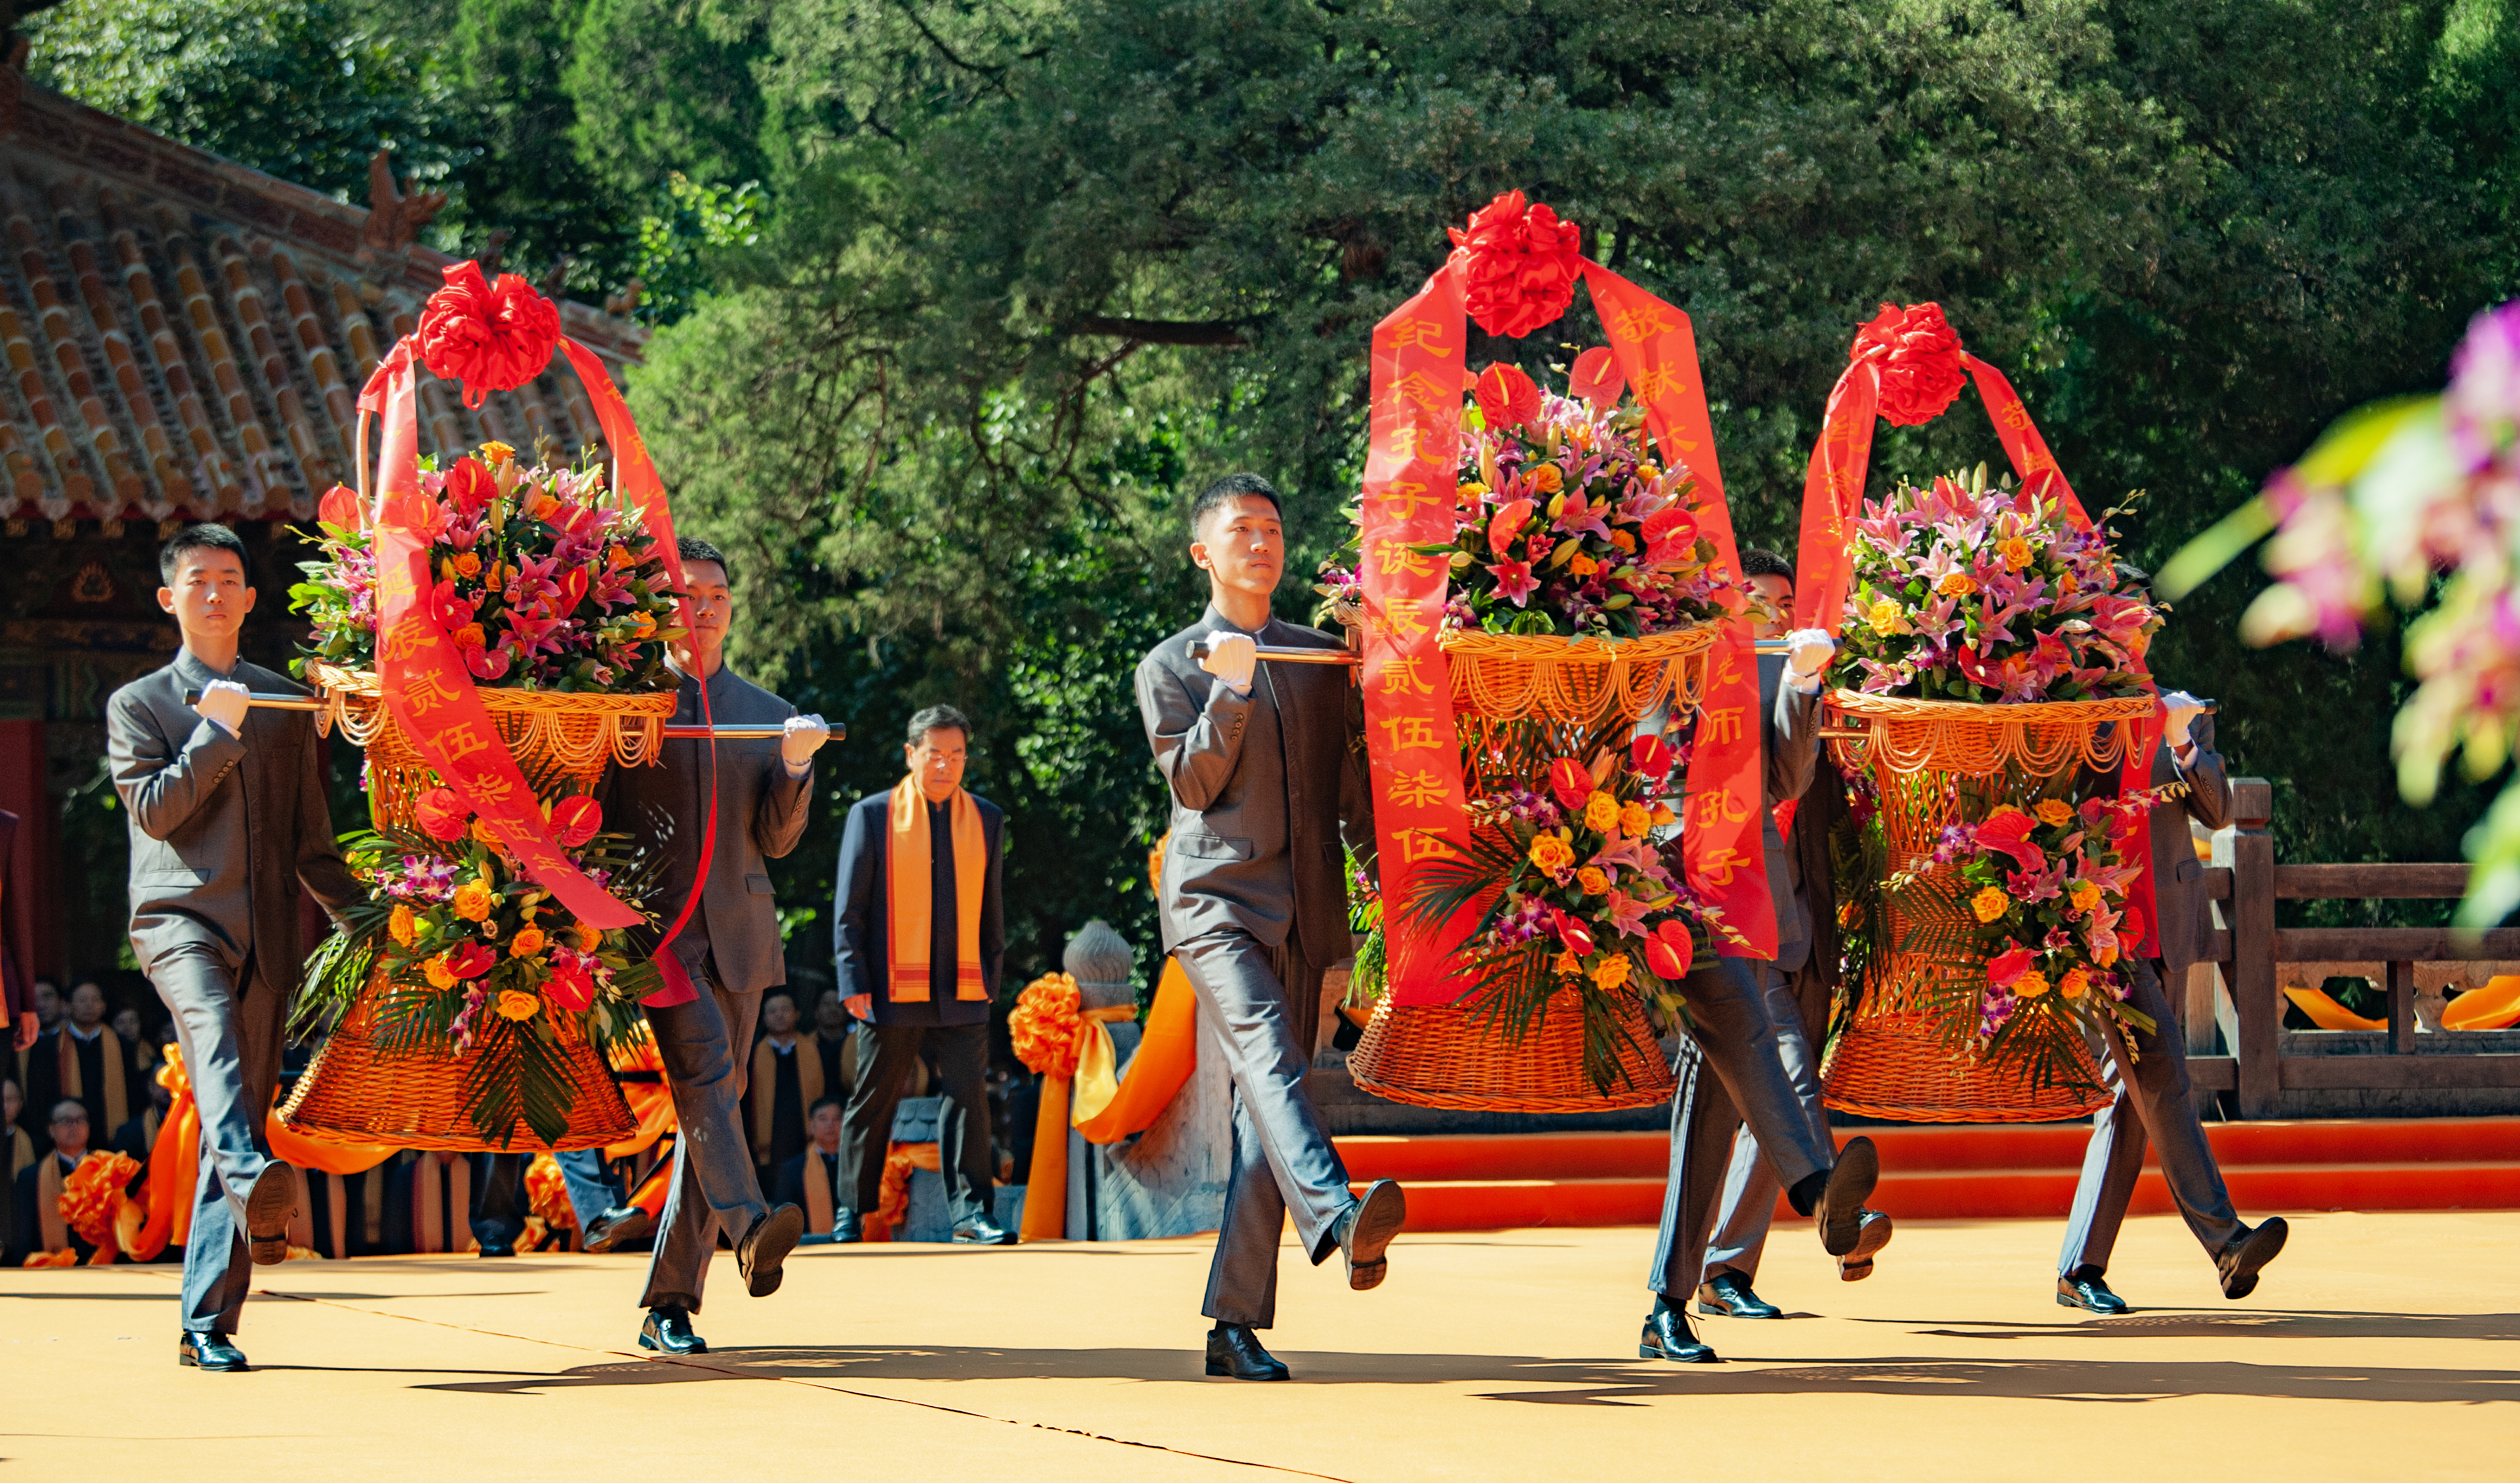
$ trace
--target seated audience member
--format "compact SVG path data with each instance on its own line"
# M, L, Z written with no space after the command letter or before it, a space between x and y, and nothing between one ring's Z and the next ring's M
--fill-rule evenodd
M29 1000L37 1020L37 1036L33 1042L21 1050L12 1038L7 1077L18 1085L30 1109L40 1106L33 1099L35 1084L34 1068L36 1057L54 1052L49 1036L62 1020L63 1005L57 984L49 977L37 976L32 981ZM40 1149L49 1146L39 1114L31 1111L26 1114L27 1130Z
M806 1146L806 1110L826 1093L821 1055L797 1035L798 1014L794 999L782 990L773 990L764 996L761 1014L763 1034L751 1049L745 1098L749 1104L747 1123L750 1146L764 1187L772 1183L777 1167L799 1153Z
M87 1157L90 1126L86 1110L77 1101L64 1100L56 1103L48 1126L52 1149L17 1175L14 1188L15 1225L10 1247L12 1265L21 1265L33 1253L72 1249L83 1263L94 1253L95 1246L78 1236L59 1210L66 1177Z
M831 1235L836 1211L845 1206L841 1193L843 1108L839 1100L826 1096L814 1101L808 1125L811 1142L808 1147L780 1165L776 1199L781 1203L796 1204L806 1211L808 1234Z
M126 1007L112 1015L111 1025L121 1041L133 1073L144 1084L153 1077L160 1059L158 1047L167 1038L162 1034L150 1034L144 1030L140 1011Z
M109 1147L146 1163L156 1143L171 1105L171 1094L153 1079L148 1084L148 1097L141 1112L115 1130Z
M0 1078L0 1244L13 1244L16 1222L15 1184L20 1173L33 1166L40 1150L34 1139L20 1123L25 1106L22 1090L17 1082Z
M847 1011L843 997L836 987L823 990L815 1000L813 1040L823 1066L823 1088L828 1095L844 1100L854 1084L854 1056L849 1052L856 1022Z
M82 980L68 997L66 1017L36 1049L29 1067L28 1099L43 1106L68 1099L83 1103L91 1127L108 1138L145 1104L144 1083L133 1070L127 1045L106 1021L106 1000L99 984Z

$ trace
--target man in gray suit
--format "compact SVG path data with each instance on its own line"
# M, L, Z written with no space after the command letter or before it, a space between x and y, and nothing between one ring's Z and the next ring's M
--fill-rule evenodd
M1779 929L1778 962L1727 957L1687 976L1682 991L1691 1015L1679 1059L1665 1205L1647 1284L1657 1294L1640 1341L1641 1357L1713 1364L1719 1357L1690 1331L1685 1308L1699 1285L1720 1198L1729 1177L1735 1133L1746 1125L1796 1213L1814 1216L1824 1250L1844 1264L1867 1263L1890 1237L1890 1221L1864 1207L1879 1174L1877 1152L1868 1138L1856 1137L1839 1152L1814 1099L1806 1101L1787 1066L1784 1037L1801 1044L1800 1024L1777 963L1800 963L1808 954L1812 927L1793 890L1794 866L1776 824L1775 805L1800 798L1811 783L1817 760L1821 675L1835 648L1826 632L1806 629L1787 636L1792 654L1760 656L1765 866ZM1817 1068L1809 1047L1802 1044L1797 1062L1807 1073Z
M130 934L136 958L174 1018L202 1125L199 1180L185 1260L179 1364L222 1372L248 1368L233 1342L253 1263L281 1262L295 1205L295 1179L289 1167L271 1159L263 1132L281 1067L285 1018L304 959L296 934L300 887L336 916L366 893L338 855L310 714L248 705L250 692L306 693L284 677L240 659L238 635L255 598L244 546L226 526L200 523L178 533L161 551L159 603L178 622L183 644L172 663L114 692L108 704L110 764L128 820Z
M1279 1380L1289 1374L1254 1334L1273 1324L1279 1240L1287 1215L1315 1265L1341 1250L1352 1289L1374 1287L1388 1271L1385 1249L1406 1219L1399 1185L1377 1180L1361 1201L1350 1193L1347 1173L1302 1085L1316 1048L1323 972L1350 950L1340 835L1368 856L1373 829L1361 753L1362 711L1346 667L1256 663L1257 647L1339 649L1338 639L1274 619L1270 602L1282 574L1284 543L1279 497L1264 478L1240 472L1209 486L1192 502L1191 557L1210 577L1211 604L1199 622L1158 645L1139 664L1134 682L1142 720L1174 800L1158 893L1165 950L1181 962L1232 1086L1231 1176L1203 1311L1216 1324L1207 1340L1207 1373ZM1204 659L1190 656L1194 642L1209 646Z
M785 725L780 741L668 741L659 765L612 770L603 807L607 824L666 854L668 864L655 897L670 918L691 896L708 835L706 887L668 949L698 992L688 1004L647 1007L679 1121L672 1174L641 1305L649 1309L638 1342L645 1349L676 1354L707 1352L692 1326L719 1231L729 1234L751 1296L769 1296L780 1284L785 1257L803 1233L803 1213L794 1205L766 1205L738 1113L760 1000L766 988L785 984L784 945L765 859L787 856L803 834L812 794L812 757L829 734L825 724L725 668L722 652L731 625L733 577L722 552L705 542L686 537L679 543L693 626L674 724L702 721L701 687L706 686L708 717L718 725Z
M1839 947L1827 835L1844 812L1843 784L1813 737L1794 742L1780 730L1775 701L1790 698L1798 728L1818 714L1817 693L1777 695L1784 659L1771 655L1760 658L1763 697L1774 697L1763 713L1769 814L1767 870L1780 933L1778 959L1754 966L1784 1067L1817 1138L1831 1141L1820 1084L1820 1053L1839 973ZM1759 1299L1752 1287L1781 1190L1773 1166L1762 1156L1755 1132L1745 1123L1735 1135L1716 1224L1695 1299L1697 1312L1742 1318L1778 1318L1780 1311ZM1792 608L1794 570L1782 555L1749 548L1740 553L1746 581L1769 601L1753 628L1761 640L1784 637L1783 615ZM1849 1281L1868 1277L1893 1229L1888 1215L1867 1210L1857 1250L1839 1259L1840 1277Z
M2229 793L2224 761L2214 747L2214 717L2184 691L2162 696L2169 714L2150 776L2153 786L2183 781L2184 796L2152 808L2149 826L2159 958L2122 960L2133 988L2126 1003L2156 1022L2154 1031L2135 1031L2133 1076L2128 1076L2128 1048L2112 1030L2106 1073L2118 1096L2095 1115L2059 1262L2057 1303L2103 1315L2125 1314L2129 1306L2104 1283L2105 1269L2143 1164L2147 1142L2159 1149L2164 1179L2192 1233L2216 1261L2222 1288L2234 1301L2255 1289L2259 1271L2279 1253L2289 1230L2279 1216L2251 1229L2238 1219L2195 1109L2176 1003L2165 986L2184 984L2188 967L2204 957L2212 927L2208 901L2187 823L2190 816L2211 830L2228 822Z

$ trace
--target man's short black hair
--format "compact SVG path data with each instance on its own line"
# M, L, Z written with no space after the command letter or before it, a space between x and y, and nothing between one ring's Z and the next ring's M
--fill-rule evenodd
M816 1099L807 1111L808 1121L826 1106L837 1111L844 1111L844 1105L838 1099L827 1096Z
M1190 517L1192 533L1196 537L1209 514L1224 506L1230 499L1239 496L1254 496L1267 499L1282 519L1282 502L1280 495L1261 474L1245 472L1228 475L1213 482L1201 490L1192 501Z
M242 540L231 527L215 522L202 522L186 526L161 547L159 564L162 583L171 587L180 568L182 556L187 552L199 550L220 550L232 552L238 559L248 586L253 584L253 570L250 556Z
M908 724L906 742L913 746L922 744L926 734L931 730L954 729L963 732L968 746L971 734L970 722L959 709L949 704L936 704L922 708L912 716Z
M726 575L726 584L731 591L736 585L734 569L722 551L711 543L696 537L686 535L678 538L678 553L682 562L709 562L718 564Z
M1760 576L1779 577L1790 583L1796 580L1794 566L1783 555L1762 548L1745 548L1740 552L1743 579Z

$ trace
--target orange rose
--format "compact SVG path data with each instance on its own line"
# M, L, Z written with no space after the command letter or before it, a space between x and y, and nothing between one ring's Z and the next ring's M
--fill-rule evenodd
M408 948L414 945L418 936L417 919L409 906L398 904L393 908L389 921L389 934L398 945Z
M603 945L604 937L602 929L580 921L567 930L574 935L575 945L580 952L592 954L600 950Z
M512 941L509 951L512 957L520 958L532 957L542 952L548 944L546 934L538 927L528 925L521 929Z
M1577 975L1581 972L1581 962L1572 951L1562 951L1552 960L1552 966L1554 973L1562 977L1569 977Z
M470 552L462 552L455 555L449 562L451 568L459 577L472 578L478 575L482 566L480 559L476 554Z
M456 890L453 901L454 908L458 916L476 922L486 920L490 914L494 897L491 886L476 877L466 882Z
M449 967L443 954L427 960L424 966L427 978L433 987L442 991L455 987L460 980Z
M607 549L607 564L613 569L625 568L636 564L637 559L623 546L615 544Z
M540 1000L534 993L511 989L501 991L495 1002L496 1012L513 1021L521 1021L532 1017L540 1009Z
M1608 887L1607 877L1601 870L1588 866L1577 871L1577 880L1587 895L1604 895Z
M1605 990L1615 990L1627 984L1630 973L1630 963L1625 953L1612 953L1593 968L1590 976L1597 986Z
M1957 598L1968 596L1976 590L1977 583L1968 573L1955 571L1944 576L1934 589L1941 596Z
M2002 541L1999 548L2002 559L2008 569L2018 571L2028 566L2033 559L2033 551L2028 540L2016 536Z
M517 451L512 446L500 441L492 440L481 445L480 454L481 460L494 468L513 459Z
M476 622L463 625L452 634L451 638L461 649L483 649L487 640L483 626Z
M1529 478L1534 488L1545 494L1553 494L1559 492L1563 483L1563 474L1556 465L1550 463L1540 464L1530 472Z
M1571 847L1553 834L1542 834L1535 838L1529 848L1528 857L1532 864L1542 870L1553 874L1572 866L1574 855Z
M640 640L650 639L656 630L656 623L652 614L643 611L636 614L634 619L633 638Z

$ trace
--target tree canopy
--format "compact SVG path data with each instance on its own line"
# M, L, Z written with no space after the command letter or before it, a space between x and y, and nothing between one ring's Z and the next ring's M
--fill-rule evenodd
M2520 287L2520 18L2510 0L1787 0L1640 4L1520 0L1470 8L1404 0L444 0L397 11L287 0L252 10L332 17L337 38L391 22L419 67L400 92L458 192L454 238L509 226L512 259L574 254L573 286L654 273L660 330L631 394L688 520L735 554L747 610L738 661L804 705L850 719L855 738L825 770L842 799L895 777L890 739L917 703L951 698L979 717L973 783L1011 810L1018 982L1093 913L1151 940L1143 853L1162 815L1125 681L1139 652L1196 615L1178 512L1199 482L1242 467L1280 483L1306 554L1333 547L1359 473L1368 330L1443 259L1444 231L1501 190L1521 188L1584 226L1587 250L1691 314L1736 521L1747 538L1791 546L1805 455L1855 328L1881 301L1940 300L1971 348L2008 370L2088 503L2148 492L2123 524L2132 560L2150 565L2250 491L2343 407L2432 383L2467 316ZM2415 814L2392 806L2385 730L2405 683L2390 642L2350 656L2240 651L2230 630L2253 581L2235 569L2186 603L2155 653L2164 678L2224 700L2222 740L2235 769L2272 776L2289 858L2451 858L2479 802L2471 789ZM32 22L45 76L256 164L252 130L173 84L123 83L133 65L53 43L77 1ZM1884 480L2001 458L1973 397L1926 428L1881 431L1872 465ZM1525 342L1474 338L1471 360L1513 359L1538 376L1600 337L1582 296L1572 314ZM831 801L807 846L783 867L783 898L802 914L829 883ZM343 105L293 147L360 157L384 130ZM799 965L823 959L821 927L790 936Z

